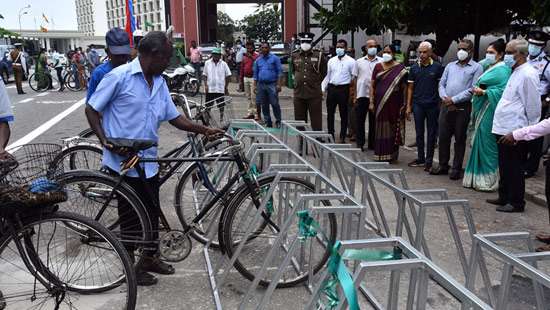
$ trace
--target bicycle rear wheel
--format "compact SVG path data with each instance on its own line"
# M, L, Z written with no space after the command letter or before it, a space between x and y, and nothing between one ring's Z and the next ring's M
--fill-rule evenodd
M114 308L127 309L135 309L137 290L134 270L128 254L122 245L107 229L95 222L78 215L64 212L56 212L23 219L23 226L14 234L7 234L0 239L0 287L7 309L54 309L57 304L62 309L100 308L104 303L104 299L88 295L103 293ZM75 231L73 227L81 227ZM87 232L82 234L80 230Z
M44 79L46 80L41 83L44 85L40 85L39 81L38 81L35 73L33 73L28 79L28 81L30 88L36 92L43 92L47 91L51 82L51 78L49 75L45 75Z
M70 170L76 170L80 169L85 170L92 170L97 171L102 168L102 149L98 146L86 144L77 144L64 149L52 162L51 166L54 167L62 166L65 171Z
M77 91L81 90L83 86L82 85L78 85L78 80L77 82L78 77L72 72L70 71L65 74L64 79L65 86L70 90L73 91Z
M244 184L234 194L229 207L225 209L221 219L221 236L222 246L229 257L233 256L237 247L245 235L248 226L254 224L254 229L236 260L234 266L245 278L252 281L264 262L276 239L279 235L284 222L291 216L295 216L298 210L294 204L298 201L298 195L315 193L315 185L298 178L282 177L278 184L273 184L275 176L268 176L259 179L260 193L266 193L271 186L276 186L264 213L258 222L252 223L255 215L256 207L253 202L251 193ZM290 264L286 267L277 285L279 288L295 286L307 280L310 267L315 274L325 265L330 255L330 249L336 240L337 226L335 215L331 213L314 216L327 240L325 240L319 236L306 239L299 243ZM260 285L267 287L287 253L292 241L299 233L298 225L294 223L285 234L283 241L260 281ZM328 201L323 201L322 205L329 205Z

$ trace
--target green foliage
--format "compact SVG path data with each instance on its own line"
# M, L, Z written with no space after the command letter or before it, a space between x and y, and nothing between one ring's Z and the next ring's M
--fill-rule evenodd
M282 32L281 12L278 5L266 4L259 4L254 14L245 16L241 23L241 30L245 33L246 37L254 40L267 41L276 41L281 40Z
M504 32L513 20L523 22L534 19L545 24L550 24L550 0L533 0L527 1L505 0L465 0L457 1L423 0L347 0L339 2L334 11L322 10L315 16L324 28L340 33L363 30L368 34L379 34L389 29L396 30L405 30L408 34L415 35L435 33L436 35L440 54L444 54L452 41L457 40L469 34L485 34L495 32Z
M3 37L4 35L13 36L19 37L19 34L8 30L4 28L0 27L0 37Z
M233 35L236 29L235 22L229 15L223 12L217 11L217 27L216 31L217 31L216 35L217 39L226 42L233 42Z

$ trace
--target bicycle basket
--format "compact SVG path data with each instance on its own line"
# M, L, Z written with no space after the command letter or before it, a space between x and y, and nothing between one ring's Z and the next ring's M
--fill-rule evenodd
M2 174L0 181L0 205L19 205L26 206L49 205L65 201L67 196L62 185L56 182L57 177L63 172L63 167L62 163L57 164L53 163L55 158L61 152L62 148L60 145L52 144L28 144L10 150L14 156L17 163L16 165L11 164L12 169L1 169Z
M204 109L202 112L202 117L205 126L213 127L217 128L226 129L229 127L231 120L235 119L235 116L233 108L232 98L228 96L223 96L204 103Z

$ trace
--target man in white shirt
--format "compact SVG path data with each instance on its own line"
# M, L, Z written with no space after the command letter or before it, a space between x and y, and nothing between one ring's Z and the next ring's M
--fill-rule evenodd
M506 47L506 54L504 58L504 63L514 69L501 98L496 107L493 122L492 133L496 135L497 140L519 128L535 124L540 120L541 108L540 95L538 90L539 84L539 78L537 70L527 62L528 50L528 44L526 40L511 40ZM527 144L523 141L513 145L498 143L498 155L500 179L499 184L498 198L486 201L499 206L495 209L500 212L523 212L525 205L524 197L525 189L524 169L523 164L526 160Z
M328 62L328 66L326 80L328 84L322 91L327 91L327 117L328 131L333 137L335 136L334 123L336 109L338 106L341 122L340 138L339 142L344 144L347 133L348 123L348 107L350 95L350 87L355 81L357 75L356 60L346 54L347 42L341 38L337 43L336 48L336 56L332 57Z
M377 63L381 62L381 58L377 56L377 43L375 39L371 39L366 42L366 49L367 55L359 59L356 64L357 70L356 104L357 118L357 127L356 140L357 146L363 150L365 142L365 125L367 114L368 112L368 135L367 148L372 150L374 147L375 113L369 111L371 84L373 70Z
M212 58L206 61L204 67L203 72L206 97L206 102L214 103L214 99L217 102L223 102L223 95L229 95L228 90L229 78L231 75L231 71L226 62L221 59L221 54L222 52L220 48L214 48L212 52Z

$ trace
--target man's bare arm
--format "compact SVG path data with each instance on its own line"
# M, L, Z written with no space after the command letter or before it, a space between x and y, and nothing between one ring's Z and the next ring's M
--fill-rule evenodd
M105 134L101 125L101 117L99 112L93 109L90 105L86 105L85 109L85 113L89 124L91 129L93 130L102 145L106 145L107 143Z

